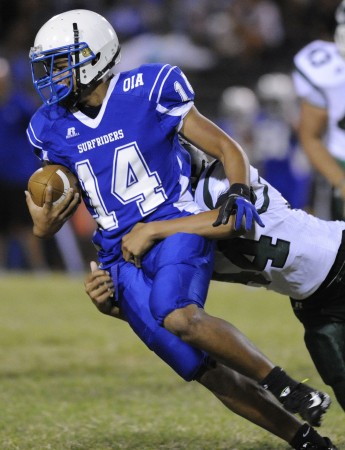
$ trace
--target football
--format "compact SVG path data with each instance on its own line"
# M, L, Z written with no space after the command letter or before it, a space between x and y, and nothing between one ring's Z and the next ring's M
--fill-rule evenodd
M53 196L53 205L60 203L66 196L70 187L72 187L75 191L80 193L80 188L78 180L74 174L69 169L62 165L47 165L35 171L28 180L28 191L30 192L32 199L36 205L42 207L45 201L46 192L47 186L52 186L53 190L52 192Z

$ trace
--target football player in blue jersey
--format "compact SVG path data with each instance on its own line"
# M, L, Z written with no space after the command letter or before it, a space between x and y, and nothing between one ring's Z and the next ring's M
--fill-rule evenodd
M114 29L104 17L88 10L72 10L53 17L38 30L30 55L34 85L44 104L33 116L26 132L36 154L45 164L53 163L65 165L79 178L84 202L98 225L93 241L98 250L100 269L110 271L115 284L115 296L128 323L143 342L185 379L189 381L208 368L214 359L258 381L264 380L276 367L246 340L240 339L230 324L205 312L204 307L213 265L213 241L194 234L180 233L163 240L148 252L138 268L123 258L121 250L122 237L137 223L188 216L200 211L189 190L189 166L185 164L179 139L179 134L222 162L231 186L214 225L221 226L227 223L231 214L235 213L238 225L244 219L246 229L250 229L254 221L264 226L250 198L248 160L240 146L211 122L198 112L194 105L194 91L180 68L164 64L147 64L127 72L114 74L112 70L120 57L120 46ZM26 191L27 204L34 223L33 233L40 238L48 238L55 234L73 214L80 200L79 195L69 192L64 201L57 205L52 204L52 192L48 189L45 204L41 207L36 206ZM248 399L237 407L241 414L290 442L299 436L297 446L306 432L297 420L282 409L278 415L264 412L258 391L254 400ZM327 443L311 430L307 436L314 436L320 448L327 448ZM279 409L267 398L266 403L273 410ZM181 346L181 352L173 351L177 341Z

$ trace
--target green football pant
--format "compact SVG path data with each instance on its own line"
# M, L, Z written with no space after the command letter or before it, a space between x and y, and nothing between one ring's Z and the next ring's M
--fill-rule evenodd
M345 411L345 324L336 322L323 325L309 327L305 328L305 336L304 334L305 343L313 361L324 383L331 386L339 403Z

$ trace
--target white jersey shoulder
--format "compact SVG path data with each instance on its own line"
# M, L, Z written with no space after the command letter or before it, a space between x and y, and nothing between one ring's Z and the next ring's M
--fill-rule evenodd
M221 281L236 282L253 286L261 286L299 300L306 298L316 291L326 277L335 259L340 244L345 222L333 221L323 221L301 210L292 210L279 192L263 179L259 177L257 170L252 166L250 170L251 181L256 197L255 205L265 226L264 228L257 225L244 236L217 242L215 261L214 279ZM197 186L195 197L198 204L205 210L214 208L220 195L229 190L229 183L225 177L223 166L217 162L210 165L203 173Z
M334 42L330 42L319 40L317 40L312 42L300 50L294 57L294 63L297 70L313 85L321 89L340 84L345 83L345 62L338 51Z
M313 105L327 110L328 121L327 132L325 135L325 143L331 155L340 160L345 161L345 107L342 99L345 98L345 60L340 56L334 43L322 41L314 41L303 49L296 55L295 60L296 69L293 78L297 95Z

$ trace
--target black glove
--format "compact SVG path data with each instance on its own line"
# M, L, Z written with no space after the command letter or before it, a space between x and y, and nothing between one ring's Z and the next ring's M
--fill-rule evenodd
M221 206L217 219L213 224L214 227L221 225L227 224L230 216L236 214L235 229L236 231L241 227L243 216L246 220L245 225L246 232L251 229L253 221L256 221L260 226L265 227L255 207L251 201L251 197L253 198L254 194L246 184L236 183L232 185L227 193L219 198L216 206Z

